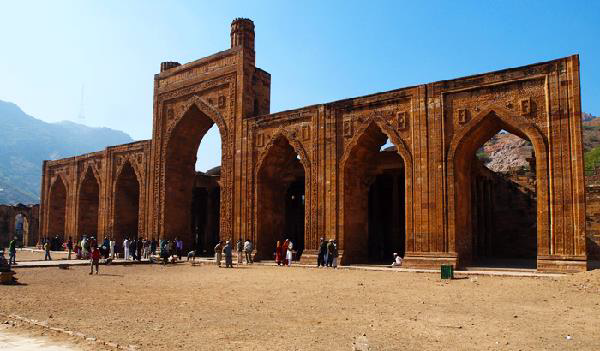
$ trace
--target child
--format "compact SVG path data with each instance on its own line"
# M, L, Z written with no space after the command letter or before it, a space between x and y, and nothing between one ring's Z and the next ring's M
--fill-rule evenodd
M98 274L99 266L100 252L97 246L93 246L91 250L92 250L91 255L91 266L90 273L88 274L92 275L94 266L95 266L96 270L96 274Z

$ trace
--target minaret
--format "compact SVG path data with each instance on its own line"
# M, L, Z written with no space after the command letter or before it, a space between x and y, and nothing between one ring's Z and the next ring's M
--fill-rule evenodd
M253 54L255 49L255 35L254 30L255 26L252 20L244 18L237 18L232 21L231 26L231 48L240 47L240 46L251 51Z

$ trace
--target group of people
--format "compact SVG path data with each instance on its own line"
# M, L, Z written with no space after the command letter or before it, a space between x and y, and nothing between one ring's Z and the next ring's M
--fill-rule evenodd
M160 256L164 264L168 263L170 258L172 263L175 263L177 259L181 260L182 255L183 251L183 241L177 238L174 240L166 240L164 239L160 241ZM195 258L195 251L192 252ZM188 253L188 261L190 256ZM154 251L151 252L154 254Z
M324 238L320 238L320 242L318 255L317 262L317 267L332 267L334 268L338 266L338 262L339 252L338 254L337 240L331 239L326 242Z
M225 258L225 268L233 268L233 249L231 240L224 241L219 241L214 248L215 256L215 264L220 267L221 266L221 262L223 255ZM242 265L244 257L247 264L253 264L252 254L254 250L254 245L252 240L248 240L244 241L240 238L236 243L237 259L237 264Z
M275 260L278 266L291 266L293 259L293 243L287 238L282 245L280 241L277 241L276 246L275 256Z

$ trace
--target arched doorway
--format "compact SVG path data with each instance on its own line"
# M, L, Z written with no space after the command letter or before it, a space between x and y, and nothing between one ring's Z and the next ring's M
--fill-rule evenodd
M376 123L371 123L364 131L357 141L347 158L344 167L343 203L344 219L343 248L344 252L343 263L390 263L394 252L404 257L406 236L405 203L406 195L405 164L396 147L390 141L388 137Z
M121 170L120 174L118 175L115 187L114 225L113 233L116 241L119 242L126 238L132 239L137 238L138 234L140 185L135 172L130 162L126 161Z
M454 214L456 251L460 256L461 265L473 265L524 268L535 268L538 251L544 240L543 230L545 218L537 209L546 201L546 177L544 176L546 155L541 137L536 130L520 124L510 117L502 117L493 110L479 116L474 122L474 126L454 140L450 154L454 182L453 187L455 203ZM527 165L508 173L497 172L487 158L503 156L486 154L486 150L500 139L510 139L513 144L518 141L531 150Z
M99 184L91 168L88 168L80 187L78 203L77 239L81 238L84 234L88 236L93 236L98 238L98 227L99 193Z
M166 145L165 166L165 177L164 184L165 190L164 214L164 237L172 239L177 237L184 241L184 247L190 248L200 245L200 250L211 250L212 243L208 244L204 235L197 236L201 230L206 234L206 227L200 228L203 214L197 215L206 205L202 196L203 190L195 191L196 177L195 165L200 144L208 130L213 126L214 121L193 103L177 123L170 134ZM219 221L220 205L220 195L216 196L214 191L221 192L220 187L213 187L210 195L211 221ZM208 236L214 240L214 233L219 231L219 225L213 225ZM219 128L219 133L223 141L223 132Z
M28 234L28 227L29 227L28 223L27 218L24 214L20 213L18 213L15 217L15 234L17 238L17 243L21 246L25 246L27 242Z
M304 249L305 197L305 169L300 157L284 135L279 135L271 144L257 174L257 216L256 255L257 259L273 259L276 245L276 241L291 240L297 253L295 258L299 259Z
M57 237L61 240L64 240L65 228L65 222L66 206L67 192L66 187L61 177L60 176L55 179L53 184L51 185L49 202L48 227L47 235L52 238Z

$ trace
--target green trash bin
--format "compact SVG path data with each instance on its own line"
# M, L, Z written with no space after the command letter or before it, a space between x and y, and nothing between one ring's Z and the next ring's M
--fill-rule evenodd
M441 279L453 279L453 266L451 265L441 265Z

